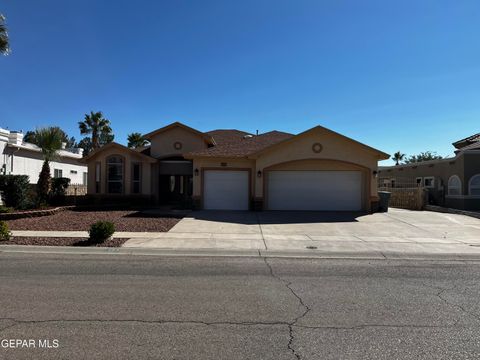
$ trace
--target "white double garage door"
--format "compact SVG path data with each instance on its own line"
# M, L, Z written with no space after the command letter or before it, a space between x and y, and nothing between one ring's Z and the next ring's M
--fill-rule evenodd
M268 210L307 210L330 211L362 211L362 173L358 171L269 171L267 175L266 194L266 204ZM226 171L209 170L204 172L204 209L227 210L248 210L250 196L249 171Z

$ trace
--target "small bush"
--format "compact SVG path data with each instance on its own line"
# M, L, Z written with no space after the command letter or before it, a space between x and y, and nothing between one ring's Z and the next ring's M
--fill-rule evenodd
M60 177L58 178L54 178L52 179L51 188L51 194L54 196L64 196L66 195L66 191L70 183L70 178Z
M26 175L0 175L0 190L2 193L3 200L6 207L11 207L19 209L23 209L27 206L28 202L28 195L30 191L29 177Z
M70 179L68 178L60 177L62 178L53 178L51 182L50 197L50 202L53 204L57 205L61 205L65 203L65 201L66 191L70 183Z
M10 240L11 234L8 227L7 223L3 221L0 221L0 241L6 241Z
M113 223L108 221L99 221L91 225L91 227L89 231L89 238L90 242L95 243L102 243L113 235L115 231L115 227Z
M13 210L13 208L8 207L1 205L0 206L0 213L11 213Z

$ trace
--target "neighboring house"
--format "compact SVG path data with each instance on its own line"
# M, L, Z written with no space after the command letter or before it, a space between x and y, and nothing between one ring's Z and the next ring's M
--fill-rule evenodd
M215 130L204 133L177 122L144 135L152 145L140 150L131 149L116 143L110 143L92 152L86 159L89 168L88 195L100 197L122 197L126 196L141 197L163 204L192 200L195 208L235 210L262 209L279 210L323 210L346 211L370 211L378 203L376 177L378 160L389 159L389 155L320 126L315 127L297 135L276 131L255 135L237 130Z
M31 184L36 184L44 161L41 150L38 146L30 143L23 142L23 133L6 130L0 128L0 150L2 154L0 172L1 174L24 175L28 175ZM61 177L70 178L72 184L86 184L87 178L87 167L82 160L83 149L63 149L58 151L58 159L50 162L50 171L52 177Z
M428 191L428 197L431 204L443 206L451 208L467 210L480 210L480 133L467 138L454 142L455 152L455 157L409 164L379 168L379 176L383 181L390 180L398 184L405 181L414 181L418 184L424 186Z

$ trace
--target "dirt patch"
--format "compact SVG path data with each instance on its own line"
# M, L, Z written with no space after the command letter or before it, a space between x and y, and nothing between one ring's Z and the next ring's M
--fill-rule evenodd
M94 222L101 221L110 221L114 223L116 231L161 232L168 231L181 220L177 218L161 217L156 217L136 211L121 211L117 210L109 211L92 211L66 210L59 213L47 216L32 218L24 218L11 220L7 220L10 230L68 231L87 231Z
M126 238L114 238L100 244L93 244L89 242L87 238L76 238L54 237L18 237L14 236L8 241L0 241L0 245L24 245L47 246L83 246L106 247L119 247L129 239Z

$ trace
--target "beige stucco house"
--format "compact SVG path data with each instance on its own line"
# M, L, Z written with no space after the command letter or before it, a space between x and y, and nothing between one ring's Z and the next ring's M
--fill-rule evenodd
M314 210L337 211L370 211L378 201L376 178L378 161L389 158L387 154L323 127L317 126L297 135L276 131L256 135L237 130L218 130L202 132L177 122L144 135L150 142L150 146L140 149L130 149L116 143L108 144L90 154L86 159L88 166L88 195L99 198L114 197L123 199L127 196L159 204L191 203L195 208L235 210Z
M398 186L403 183L415 183L422 186L427 190L429 203L433 205L437 205L455 209L480 211L480 132L451 144L455 147L455 156L442 159L384 167L380 167L378 171L378 175L381 182L386 182L394 186Z

